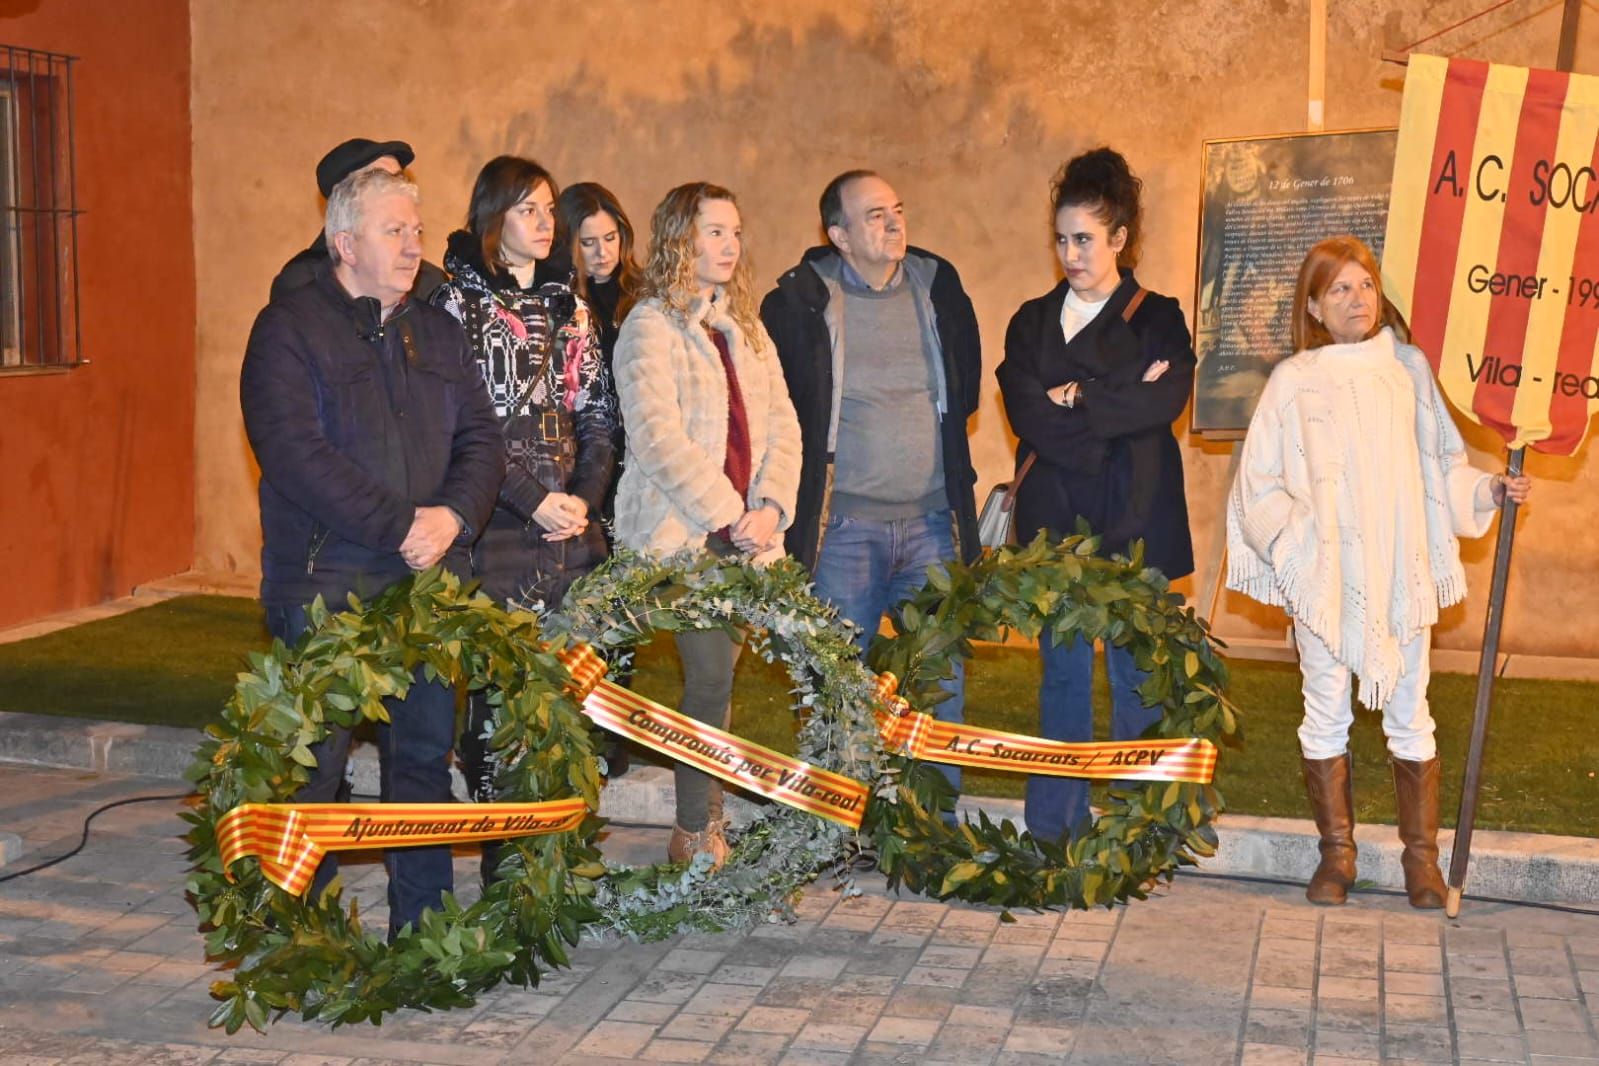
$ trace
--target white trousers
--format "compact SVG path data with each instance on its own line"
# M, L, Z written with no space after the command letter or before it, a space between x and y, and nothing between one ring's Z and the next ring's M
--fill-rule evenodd
M1333 657L1323 642L1301 625L1292 627L1300 656L1304 714L1298 733L1302 754L1308 759L1325 759L1341 755L1348 750L1348 737L1352 719L1353 674ZM1383 727L1389 751L1394 758L1416 761L1428 761L1436 755L1435 726L1426 696L1430 675L1430 627L1402 647L1403 669L1397 684L1383 711Z

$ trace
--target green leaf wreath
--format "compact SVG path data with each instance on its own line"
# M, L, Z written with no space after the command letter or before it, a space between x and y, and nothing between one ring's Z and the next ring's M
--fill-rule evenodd
M453 576L432 570L336 615L313 604L310 631L293 649L278 643L252 661L188 771L203 795L190 820L190 889L212 956L233 969L211 989L220 1002L210 1021L231 1031L289 1012L335 1024L380 1020L399 1007L460 1007L501 980L532 986L548 967L565 965L584 928L652 940L686 930L724 930L788 917L797 889L829 868L850 892L852 860L872 854L891 883L936 896L1014 907L1090 906L1143 897L1150 881L1213 851L1220 796L1209 786L1160 782L1113 794L1109 810L1089 834L1065 847L1036 841L1007 822L945 823L954 795L934 767L883 751L875 722L875 678L860 662L847 627L811 592L808 574L791 559L764 568L703 555L656 561L621 551L573 588L560 612L541 620L467 593ZM514 803L580 796L595 810L600 783L589 723L565 689L568 673L550 649L580 639L607 653L632 647L658 632L710 627L743 633L752 652L784 663L793 682L800 759L873 785L861 834L784 805L769 804L731 838L729 861L714 873L705 855L686 866L607 867L594 842L603 822L591 816L576 831L507 841L499 879L470 907L451 899L389 944L332 890L317 900L294 897L264 879L254 859L239 860L225 878L216 840L217 821L238 803L287 802L306 780L311 748L329 725L387 719L382 699L405 692L417 670L461 689L484 689L497 714L492 738L498 799ZM1238 734L1235 712L1225 697L1225 668L1204 623L1177 602L1160 573L1133 561L1100 559L1093 539L1078 535L1055 547L1040 541L932 573L929 585L895 615L896 635L873 643L873 666L894 672L913 707L931 708L972 640L999 639L1007 630L1126 643L1150 678L1142 692L1165 710L1157 735L1229 740Z
M1159 704L1164 714L1147 735L1168 738L1196 737L1234 745L1242 739L1236 708L1226 699L1227 669L1206 623L1172 593L1161 571L1142 566L1142 544L1135 544L1131 560L1098 556L1099 540L1083 531L1053 545L1041 535L1026 547L1006 547L970 565L931 571L928 585L894 613L894 636L877 636L868 657L875 668L893 672L913 707L930 707L947 697L939 682L953 677L955 658L970 659L973 641L999 641L1010 631L1034 640L1047 629L1057 641L1096 640L1129 648L1138 667L1151 675L1139 691L1149 705ZM1211 823L1224 807L1213 785L1158 781L1109 790L1108 807L1088 832L1066 843L1037 840L1007 821L996 823L981 813L976 822L952 824L943 817L955 799L942 774L929 764L896 757L900 782L894 802L869 805L862 829L877 846L877 861L890 883L943 899L953 898L1007 908L1088 907L1145 898L1151 883L1214 853L1218 841Z
M210 1021L234 1033L243 1023L261 1029L270 1016L291 1011L332 1023L376 1021L399 1007L448 1008L470 1004L475 994L504 980L533 985L544 968L565 965L582 927L596 919L597 880L605 872L593 839L602 823L591 816L575 831L507 840L501 869L508 872L468 908L452 899L388 944L385 929L367 930L354 904L346 911L336 887L315 900L292 895L266 880L254 858L234 863L231 881L223 873L216 832L220 817L240 803L288 802L307 779L312 746L331 726L388 720L382 699L406 693L418 668L427 679L486 692L499 717L493 745L503 761L498 781L506 802L582 796L595 809L600 782L587 720L565 692L567 670L543 643L535 616L506 612L481 595L468 596L451 574L430 571L391 588L364 607L352 598L350 610L332 615L319 601L311 606L311 631L292 649L277 641L267 653L256 653L187 772L202 795L195 811L186 814L193 867L187 886L207 935L207 954L232 968L230 978L213 983L212 994L221 1001Z

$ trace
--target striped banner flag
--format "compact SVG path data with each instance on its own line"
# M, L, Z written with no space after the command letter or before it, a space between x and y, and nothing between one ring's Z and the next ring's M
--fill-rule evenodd
M1472 419L1499 432L1511 448L1528 446L1550 454L1569 455L1580 446L1599 400L1599 166L1599 78L1416 54L1409 59L1382 264L1384 292L1410 323L1414 343L1428 355L1445 396Z

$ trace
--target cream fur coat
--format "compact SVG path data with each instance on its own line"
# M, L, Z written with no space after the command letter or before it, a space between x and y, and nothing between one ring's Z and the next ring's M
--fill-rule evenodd
M801 460L800 430L773 343L759 325L759 352L720 302L696 301L685 324L654 298L638 304L622 325L615 352L614 369L627 441L625 465L615 499L615 533L625 546L656 556L703 547L709 533L738 521L744 512L770 500L780 511L779 532L793 521ZM729 415L727 381L719 355L702 321L726 335L747 414L751 441L751 485L742 499L724 474Z

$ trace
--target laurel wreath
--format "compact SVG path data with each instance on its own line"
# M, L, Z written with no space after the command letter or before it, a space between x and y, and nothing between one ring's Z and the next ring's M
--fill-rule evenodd
M1128 647L1138 667L1151 675L1139 690L1148 705L1160 705L1162 716L1146 735L1167 738L1197 737L1232 746L1242 741L1237 708L1226 698L1227 669L1206 623L1173 592L1162 572L1142 565L1142 543L1134 544L1131 558L1099 556L1099 539L1083 530L1056 543L1041 535L1026 547L1005 547L968 566L956 563L930 573L929 584L893 614L894 635L876 637L868 657L874 668L894 672L912 706L932 706L946 697L940 684L953 676L953 662L972 656L972 641L998 641L1011 632L1033 640L1047 629L1060 641L1079 639ZM945 818L954 800L945 778L930 765L900 758L896 802L869 805L862 829L878 846L877 860L891 887L904 886L923 894L1009 908L1090 907L1146 898L1150 885L1215 852L1218 841L1211 823L1225 805L1213 785L1160 781L1109 790L1106 808L1087 833L1067 842L1042 841L985 815L957 825Z
M893 886L1007 908L1084 907L1143 897L1151 881L1214 851L1221 798L1212 787L1170 782L1117 791L1091 833L1065 846L1036 841L1007 822L946 823L955 798L935 768L882 750L875 721L875 682L832 608L813 597L805 570L790 559L765 567L704 555L655 560L621 551L575 586L560 612L541 619L470 594L449 574L429 570L341 613L312 605L310 631L297 645L255 654L188 771L202 795L189 820L190 890L212 958L233 969L214 985L211 1024L232 1031L292 1012L335 1025L380 1019L400 1007L459 1007L502 980L531 987L588 931L655 940L684 930L726 930L789 917L797 890L827 870L851 893L853 860L872 855ZM581 796L596 810L600 783L589 723L566 690L567 672L551 650L580 639L606 652L630 648L659 632L718 627L743 635L751 652L783 663L792 679L799 759L874 785L860 834L786 805L767 804L730 839L729 860L713 873L706 855L687 865L607 866L595 844L602 822L591 816L576 831L508 840L499 878L469 907L451 898L389 943L333 890L314 900L292 896L264 878L255 859L240 860L225 877L216 840L217 820L238 803L287 802L307 778L311 746L332 726L387 718L382 699L405 694L415 675L486 693L497 714L492 739L498 800L517 803ZM877 638L869 660L902 678L900 692L918 709L936 705L957 656L971 656L971 641L1043 631L1126 644L1150 677L1143 694L1163 707L1158 736L1236 740L1236 712L1225 697L1225 668L1204 623L1170 594L1163 576L1138 561L1099 559L1094 539L1078 535L1055 547L1041 541L932 572L929 585L895 614L895 636Z
M254 858L238 862L224 875L215 831L220 817L239 803L288 802L307 779L314 744L330 725L352 726L362 720L387 721L384 698L405 695L419 670L424 679L486 692L500 719L493 743L504 764L499 778L505 801L533 801L580 795L596 808L600 783L587 722L565 690L567 671L543 642L535 616L504 611L482 595L468 596L453 575L433 570L396 585L364 606L352 597L349 610L332 614L318 601L310 607L310 630L292 649L277 641L267 653L255 653L188 771L202 798L188 814L191 870L187 886L204 929L208 955L233 969L210 990L220 1002L209 1021L231 1033L245 1023L260 1030L271 1016L290 1012L335 1024L374 1020L400 1007L448 1008L470 1004L475 994L505 980L534 985L544 969L565 964L583 926L596 919L597 880L605 873L593 840L601 822L592 816L574 831L506 841L510 875L496 882L470 907L447 897L442 911L429 911L391 943L364 925L355 904L346 909L337 886L316 899L296 897L266 880Z

